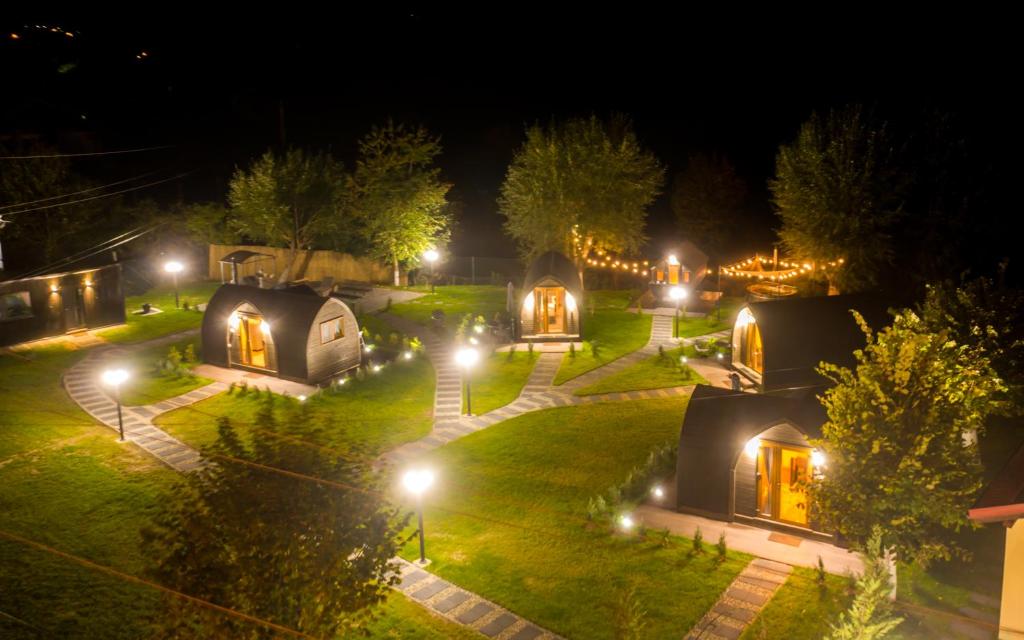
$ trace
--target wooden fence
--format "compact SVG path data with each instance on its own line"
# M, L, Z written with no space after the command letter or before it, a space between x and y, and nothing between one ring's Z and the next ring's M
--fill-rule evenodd
M290 275L290 280L320 280L326 277L333 277L335 281L348 280L390 284L393 276L391 268L380 261L327 250L309 250L300 252ZM238 266L238 274L240 278L249 275L256 275L257 269L261 269L264 273L278 275L287 265L290 251L285 248L241 245L227 245L209 244L208 278L215 280L221 279L222 274L219 260L229 253L240 250L252 251L273 256L273 260L267 260ZM230 265L224 265L224 280L230 280ZM404 283L406 273L402 273L402 278Z

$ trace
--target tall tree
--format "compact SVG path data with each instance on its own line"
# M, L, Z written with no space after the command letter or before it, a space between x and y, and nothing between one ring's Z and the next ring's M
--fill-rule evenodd
M894 251L892 236L894 223L900 218L905 181L899 169L896 147L884 123L878 122L864 107L852 106L822 116L816 113L802 125L795 142L781 147L777 156L775 177L769 183L772 199L782 223L779 233L785 247L796 257L822 265L832 260L843 259L842 267L829 276L831 284L845 291L867 290L878 283L883 269L892 262Z
M143 530L143 551L149 562L148 574L168 587L315 637L346 637L364 627L395 581L391 560L401 546L400 532L407 520L378 497L384 489L367 468L341 460L301 441L310 436L310 417L305 409L286 408L282 420L275 419L274 396L266 394L247 443L236 433L227 417L219 419L217 440L209 452L215 464L189 476L162 502L151 526ZM166 615L160 617L158 638L241 638L258 639L280 637L272 630L171 598L165 599ZM331 485L310 478L334 481Z
M373 253L393 264L394 285L400 284L400 265L419 260L423 252L446 241L450 232L450 219L446 196L452 186L441 181L439 168L434 164L441 151L440 140L422 127L410 128L390 121L383 126L373 128L359 143L359 158L351 182L355 212L361 222L364 236Z
M690 156L686 168L675 177L671 197L671 206L685 235L698 244L718 255L722 253L739 229L739 211L745 200L747 188L743 180L737 176L734 168L726 157L715 154L696 153Z
M925 564L932 559L966 555L949 532L970 525L966 514L983 483L977 438L1003 386L980 348L956 342L948 330L932 332L913 311L905 310L895 315L893 325L874 335L858 314L854 314L867 338L867 347L856 352L857 364L855 371L823 363L819 370L836 384L821 397L828 417L822 428L823 438L814 444L824 452L827 462L823 476L810 484L813 505L822 523L863 549L875 526L882 527L882 544L907 560Z
M333 229L342 224L342 215L345 210L346 180L342 165L326 153L309 153L294 148L280 155L268 151L245 170L236 170L229 187L229 201L232 208L231 224L235 233L252 240L290 249L289 259L279 277L280 282L289 279L300 249L309 249L317 241L329 237Z
M607 123L592 115L588 118L576 118L544 127L536 124L527 130L525 143L516 153L507 172L499 200L500 211L506 218L505 228L517 243L524 258L529 259L549 250L558 250L571 258L581 270L587 255L594 249L628 253L637 251L645 239L644 228L648 207L660 192L664 176L663 168L652 154L642 148L629 120L621 116L612 117Z

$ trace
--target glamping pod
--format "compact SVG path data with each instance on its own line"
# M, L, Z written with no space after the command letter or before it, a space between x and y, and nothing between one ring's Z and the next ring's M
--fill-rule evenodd
M100 268L44 275L0 282L0 347L83 330L125 323L125 312L121 268L118 263Z
M653 264L650 268L649 286L658 306L673 306L676 302L669 296L669 292L674 286L684 287L691 296L700 286L707 273L708 256L690 241L684 241L668 249L663 259Z
M205 312L201 331L203 360L211 365L255 371L293 381L314 384L358 366L361 360L361 335L355 316L344 302L333 297L323 297L307 286L302 285L279 289L264 289L252 286L225 284L218 289L209 302Z
M827 472L826 460L812 449L808 440L820 437L820 428L827 416L811 389L796 395L782 396L742 393L698 384L691 397L680 433L677 463L677 510L711 518L806 532L815 532L813 511L804 487L813 474Z
M583 302L583 285L575 265L562 254L552 251L537 257L529 266L522 291L518 327L519 338L544 341L580 340L582 333L580 308Z
M739 310L732 334L732 367L755 384L761 392L766 392L822 385L828 382L814 370L823 361L843 366L852 366L854 361L853 351L864 347L865 339L850 310L857 310L871 327L876 330L890 323L885 304L877 299L862 295L843 295L803 298L790 298L749 303Z

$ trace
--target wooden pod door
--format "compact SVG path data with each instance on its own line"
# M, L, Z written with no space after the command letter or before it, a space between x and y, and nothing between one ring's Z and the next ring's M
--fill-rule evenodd
M535 324L537 333L561 334L566 332L565 288L561 287L539 287L534 289L535 303Z
M801 526L808 526L809 497L805 488L811 477L811 468L810 449L770 443L762 443L757 454L756 475L757 512L759 516Z

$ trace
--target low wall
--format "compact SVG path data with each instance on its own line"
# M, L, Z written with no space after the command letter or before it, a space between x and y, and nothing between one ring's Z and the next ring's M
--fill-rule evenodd
M333 277L335 281L348 280L390 284L393 276L391 268L383 263L373 259L353 256L349 254L324 250L308 250L299 252L296 262L289 279L294 280L320 280L327 276ZM258 268L277 277L288 263L290 251L285 248L244 245L227 245L209 244L208 276L211 280L221 279L221 265L218 261L231 252L241 250L247 250L272 255L273 259L238 266L239 278L255 274ZM230 265L223 265L224 279L230 279ZM404 284L405 276L403 272L402 277Z

